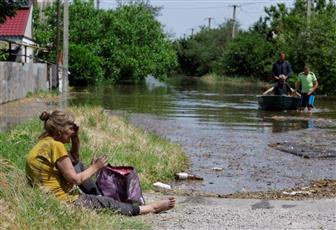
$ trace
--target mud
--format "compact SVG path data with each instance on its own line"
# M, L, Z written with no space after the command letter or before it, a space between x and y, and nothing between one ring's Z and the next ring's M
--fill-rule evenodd
M280 143L270 144L269 146L275 149L285 152L293 154L297 156L309 159L312 158L335 158L336 156L336 152L334 149L330 149L330 146L320 146L319 144L315 143L304 143L286 142L282 142L284 143Z
M18 123L25 121L34 117L38 117L43 111L47 111L52 110L61 106L63 101L61 97L51 97L47 98L39 97L34 97L30 98L26 98L12 102L4 104L0 104L0 132L2 132Z
M307 197L335 197L335 187L332 181L336 179L336 158L330 158L330 153L334 154L336 145L334 121L329 119L315 119L309 118L309 122L314 122L320 124L315 127L285 132L273 132L237 130L233 127L213 127L205 125L199 125L195 126L186 120L170 119L150 115L138 114L129 115L130 122L137 126L157 133L177 143L181 144L190 157L191 165L189 172L203 177L205 181L177 181L171 183L174 193L187 195L200 194L207 196L246 198L261 197L269 197L274 199L291 198L300 198L301 194L295 196L282 194L282 191L293 191L325 179L332 179L326 186L327 190L316 189ZM306 156L289 154L285 148L281 149L280 146L288 148L295 146L298 152L303 150L311 154L308 159ZM214 167L221 167L222 171L211 170Z

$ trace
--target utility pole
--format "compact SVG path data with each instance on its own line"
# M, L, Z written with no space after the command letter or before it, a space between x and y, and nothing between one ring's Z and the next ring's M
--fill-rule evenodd
M63 38L63 66L62 90L63 94L65 94L67 92L68 88L68 59L69 33L69 7L68 0L64 0L64 19Z
M205 19L208 19L208 28L210 31L211 27L211 22L212 18L211 17L209 17Z
M99 9L100 1L101 0L97 0L96 2L96 6L98 10Z
M307 20L309 24L311 14L311 10L312 4L311 0L307 0Z
M240 6L236 5L233 5L230 7L233 7L233 17L232 22L233 20L232 29L232 36L233 40L235 38L236 28L236 8Z
M56 87L59 87L59 58L60 54L59 50L60 36L60 0L57 0L56 5L57 3L57 7L56 24L56 81L57 79Z
M194 34L194 28L191 28L191 36L195 35Z

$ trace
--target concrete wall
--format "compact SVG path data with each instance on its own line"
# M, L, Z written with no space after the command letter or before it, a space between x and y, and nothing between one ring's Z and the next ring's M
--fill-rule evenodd
M39 63L26 63L4 62L0 62L0 104L22 98L26 97L28 92L33 92L37 90L48 90L48 77L47 64Z

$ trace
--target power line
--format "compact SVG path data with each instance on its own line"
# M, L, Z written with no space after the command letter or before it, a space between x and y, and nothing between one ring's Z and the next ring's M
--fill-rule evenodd
M279 3L291 3L294 1L292 0L284 0L280 2L275 0L261 1L243 1L235 2L231 0L232 1L215 1L197 0L190 1L182 0L178 1L174 0L174 1L163 0L160 0L156 1L150 1L149 4L158 3L162 2L163 3L193 3L191 4L200 3L208 3L206 4L212 3L231 4L237 4L241 5L246 4L250 4L269 3L274 3L272 4ZM115 0L101 0L101 2L110 3L117 3L117 1Z
M237 0L239 1L231 0L152 0L148 2L188 2L192 3L197 2L227 2L232 3L251 2L256 2L252 0ZM256 0L259 2L275 2L279 2L279 0ZM108 1L117 1L115 0L105 0ZM281 0L284 1L293 1L291 0Z
M164 3L191 3L196 4L194 3L201 4L208 4L206 5L220 4L224 6L217 6L219 5L213 6L204 6L206 7L201 6L197 7L193 6L187 6L183 7L177 6L179 7L164 7L164 9L180 10L189 9L212 9L225 8L225 6L232 5L232 1L222 2L224 1L217 1L219 2L211 1L196 1L192 2L188 1L178 1L174 2L170 1L162 1L162 5ZM255 5L269 3L273 4L278 3L285 3L283 4L289 3L293 3L293 0L290 0L286 1L278 2L264 1L260 1L246 2L234 3L237 5L244 6L251 5ZM100 0L100 4L101 3L105 5L108 4L112 4L117 6L119 4L114 0ZM160 2L158 1L154 2L149 3L153 5Z

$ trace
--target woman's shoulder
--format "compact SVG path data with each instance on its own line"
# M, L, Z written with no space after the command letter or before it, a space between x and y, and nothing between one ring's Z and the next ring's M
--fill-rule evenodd
M48 136L40 138L40 140L38 141L42 142L46 142L52 145L65 145L61 142L56 140L52 137L51 136Z

